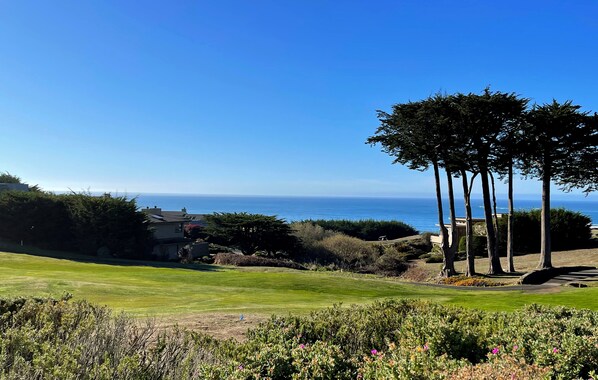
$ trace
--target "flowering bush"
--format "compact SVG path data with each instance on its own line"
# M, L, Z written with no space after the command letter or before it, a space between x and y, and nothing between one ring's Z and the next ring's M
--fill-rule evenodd
M479 287L498 286L505 285L498 282L487 281L489 280L479 277L468 277L460 275L461 276L454 276L446 278L441 279L440 283L449 285L460 286L474 286Z
M593 311L531 305L519 311L507 313L492 313L417 301L385 301L366 306L335 307L303 316L274 317L248 333L246 342L219 341L198 333L175 330L159 334L150 325L142 326L122 315L113 315L108 309L83 302L64 300L19 299L0 301L0 377L4 379L39 378L124 379L162 378L167 379L341 379L594 379L598 368L598 313Z

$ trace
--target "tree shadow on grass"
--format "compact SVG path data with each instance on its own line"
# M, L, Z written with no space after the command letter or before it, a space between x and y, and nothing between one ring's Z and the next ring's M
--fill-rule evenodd
M223 270L215 265L197 263L185 264L176 262L145 260L139 260L92 256L74 252L50 250L27 245L21 246L22 245L2 241L0 244L0 250L9 253L22 254L26 254L34 256L43 257L87 263L111 265L116 266L137 266L159 268L186 269L207 272L217 272Z

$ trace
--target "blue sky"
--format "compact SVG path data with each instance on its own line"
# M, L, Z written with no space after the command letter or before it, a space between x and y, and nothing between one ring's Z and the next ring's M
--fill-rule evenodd
M479 92L489 84L494 90L513 91L539 102L571 99L586 110L598 111L598 3L594 1L307 1L62 1L0 1L0 130L3 144L0 153L0 171L8 171L52 191L88 189L92 191L215 194L409 196L434 196L432 173L419 173L391 164L391 158L364 143L377 127L376 109L388 110L392 104L424 98L437 92ZM519 181L517 193L539 193L540 187L536 181Z

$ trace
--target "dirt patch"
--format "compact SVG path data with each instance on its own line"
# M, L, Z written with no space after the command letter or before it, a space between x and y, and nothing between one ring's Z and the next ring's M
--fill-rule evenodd
M555 267L564 267L584 265L598 267L598 248L588 248L566 251L552 251L552 262ZM513 285L517 283L520 275L536 269L540 260L540 256L537 252L533 254L520 255L514 256L514 262L517 273L497 276L492 276L484 275L484 277L494 279L499 282L503 282ZM415 282L428 277L428 281L434 281L438 275L442 264L434 263L426 263L422 260L416 260L412 262L418 268ZM487 270L488 266L488 258L476 258L475 262L476 270L479 274L483 275ZM463 260L454 262L457 272L464 273L466 262ZM500 258L503 269L507 268L507 262L505 257Z
M254 314L244 314L241 319L241 314L211 313L199 313L201 314L180 315L165 317L159 317L155 319L156 327L161 330L168 329L176 325L191 330L204 333L219 339L225 339L232 338L238 341L244 341L246 338L246 334L249 329L255 327L261 322L266 321L269 317L264 315Z

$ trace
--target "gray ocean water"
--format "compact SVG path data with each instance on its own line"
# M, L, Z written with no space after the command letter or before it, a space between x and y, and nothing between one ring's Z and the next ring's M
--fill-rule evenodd
M409 224L419 231L437 231L438 218L435 198L383 198L349 197L299 197L277 196L228 196L141 194L136 196L139 207L160 207L164 210L180 210L184 208L190 213L237 212L258 213L277 216L288 221L297 221L309 219L342 219L357 220L364 219L387 220L398 220ZM553 199L552 208L561 207L580 212L590 217L593 224L598 224L598 200L579 197L574 199ZM526 210L540 207L540 199L515 200L515 208ZM472 199L472 208L474 217L483 217L482 199ZM497 212L507 213L507 199L497 199ZM458 216L464 216L464 207L461 199L457 199L456 207ZM445 204L445 215L449 214Z

